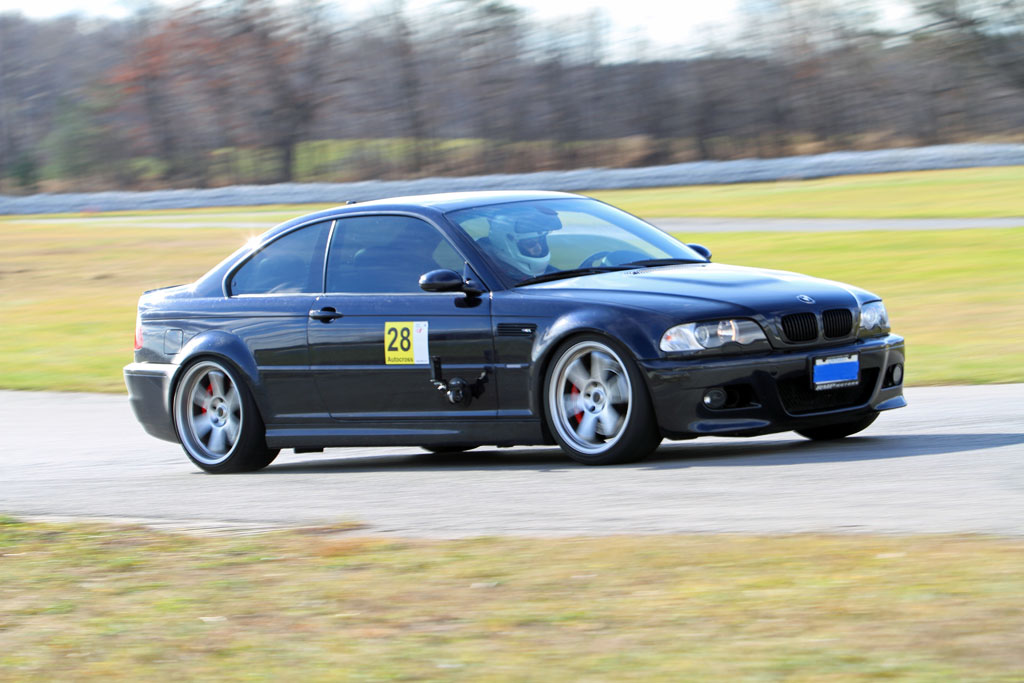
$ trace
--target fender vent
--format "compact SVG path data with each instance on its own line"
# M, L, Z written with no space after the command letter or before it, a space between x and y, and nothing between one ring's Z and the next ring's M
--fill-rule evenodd
M511 336L528 337L533 336L536 329L536 325L531 323L497 323L497 335L502 336Z

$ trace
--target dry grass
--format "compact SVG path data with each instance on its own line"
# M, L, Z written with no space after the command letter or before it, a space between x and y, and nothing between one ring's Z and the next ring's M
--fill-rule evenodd
M974 229L957 231L736 234L732 233L679 236L711 246L716 261L795 271L854 284L884 297L895 331L907 338L907 384L991 383L1024 381L1024 348L1018 342L1024 335L1024 273L1021 266L1024 255L1024 228L1007 229Z
M557 540L493 539L436 542L283 533L241 538L194 538L104 526L20 524L8 519L0 528L0 633L0 679L115 679L464 680L734 680L853 681L886 678L901 680L1015 680L1024 674L1024 561L1024 544L1019 540L962 537L694 536L579 538Z
M700 216L705 217L928 218L1024 217L1024 167L978 168L850 176L812 180L708 186L597 191L588 194L644 217Z
M1016 166L843 176L822 179L676 187L583 191L587 195L603 200L645 218L671 217L828 218L949 218L1020 217L1024 221L1024 166ZM177 224L214 226L228 223L249 222L266 228L300 214L328 208L333 204L275 205L180 210L120 212L102 214L19 217L0 217L0 223L41 220L46 218L71 219L86 224L103 225L104 219L113 218L121 225L141 227L164 220Z
M0 388L123 392L120 368L130 361L136 302L142 290L192 281L255 234L310 207L265 207L244 209L103 215L70 220L44 217L11 217L0 220L0 361ZM1016 341L1024 336L1024 269L1020 269L1024 229L1020 229L947 231L838 233L686 234L679 237L711 246L717 261L791 270L849 282L880 294L887 302L896 331L908 337L909 384L1024 382L1024 351ZM1007 186L996 184L993 206L1009 211L1024 200L1024 193L1007 191ZM971 169L971 175L958 179L964 186L981 187L986 173L1004 173L1012 180L1021 169ZM657 205L632 206L625 200L623 204L641 215L658 215ZM733 188L691 188L685 192L741 192L746 185ZM853 209L837 199L834 216ZM881 211L883 204L863 204L862 212ZM201 227L178 229L145 226L179 224ZM896 192L886 183L875 185L879 192ZM679 214L682 205L672 204L671 212ZM834 183L868 181L834 179ZM241 224L252 227L215 227Z
M0 225L0 319L0 387L11 389L52 389L78 391L124 391L119 368L131 361L137 299L143 290L192 281L242 244L249 234L239 230L172 230L54 225L44 221L34 224Z

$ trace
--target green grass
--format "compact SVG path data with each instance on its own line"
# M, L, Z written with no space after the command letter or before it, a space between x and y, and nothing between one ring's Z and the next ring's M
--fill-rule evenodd
M1024 167L1017 166L849 176L803 181L787 181L728 185L595 191L586 193L644 217L723 217L894 218L935 218L1024 217Z
M893 537L801 535L769 538L725 535L546 539L482 539L428 542L297 531L246 537L196 538L129 527L30 524L0 519L0 633L0 678L7 680L171 679L402 680L640 680L859 681L886 678L911 681L1016 680L1024 673L1024 653L1018 645L1024 624L1024 541L977 537Z
M130 360L137 296L145 289L190 282L254 235L282 220L326 206L275 206L63 216L0 217L0 388L123 391L120 368ZM710 246L719 262L792 270L848 282L879 294L886 300L896 331L908 338L908 384L1024 382L1024 349L1016 341L1024 337L1024 228L968 230L818 233L686 234L678 237ZM963 217L966 226L976 216L1024 216L1024 166L837 178L818 181L600 192L591 193L645 217L689 215L871 217L908 216ZM193 225L189 231L146 226Z
M815 218L965 218L1020 217L1024 226L1024 166L980 168L836 177L817 180L679 187L587 191L583 193L613 204L644 218L672 217ZM337 203L299 205L292 204L183 210L113 212L108 214L71 214L0 217L0 222L55 218L80 220L87 224L101 225L106 216L116 217L119 225L131 225L123 219L137 217L140 228L155 216L183 223L214 226L219 223L243 221L262 222L267 227L299 215L331 207Z
M40 389L117 392L125 391L119 368L131 361L137 300L143 290L190 282L242 245L250 234L243 230L157 230L56 225L43 221L33 225L0 223L0 321L0 387L8 389Z
M817 233L690 234L677 237L711 247L715 261L795 271L857 285L884 297L894 331L907 338L907 383L913 385L961 383L1023 382L1024 374L1024 312L1024 228L921 231Z
M827 233L687 234L679 237L703 243L713 249L716 261L796 271L847 282L877 293L886 300L895 330L908 338L908 384L1024 382L1024 350L1017 341L1024 337L1024 272L1020 265L1024 247L1024 228L972 230ZM0 388L122 392L121 368L130 360L137 296L146 289L190 282L240 246L256 230L107 227L41 221L36 223L0 221L0 319Z

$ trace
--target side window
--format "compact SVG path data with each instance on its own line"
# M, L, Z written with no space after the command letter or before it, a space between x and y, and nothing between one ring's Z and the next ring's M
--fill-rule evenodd
M233 276L230 283L231 295L282 293L318 293L322 291L323 257L331 223L330 221L309 226L287 234L271 243L250 258Z
M456 251L436 228L422 220L407 216L355 216L338 221L328 255L327 276L327 291L337 293L423 293L418 284L420 275L431 270L446 268L461 270L463 261Z

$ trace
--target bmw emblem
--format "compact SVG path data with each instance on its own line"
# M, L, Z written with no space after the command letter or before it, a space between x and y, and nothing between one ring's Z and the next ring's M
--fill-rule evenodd
M807 304L814 304L815 300L811 297L807 295L800 295L796 297L800 301Z

